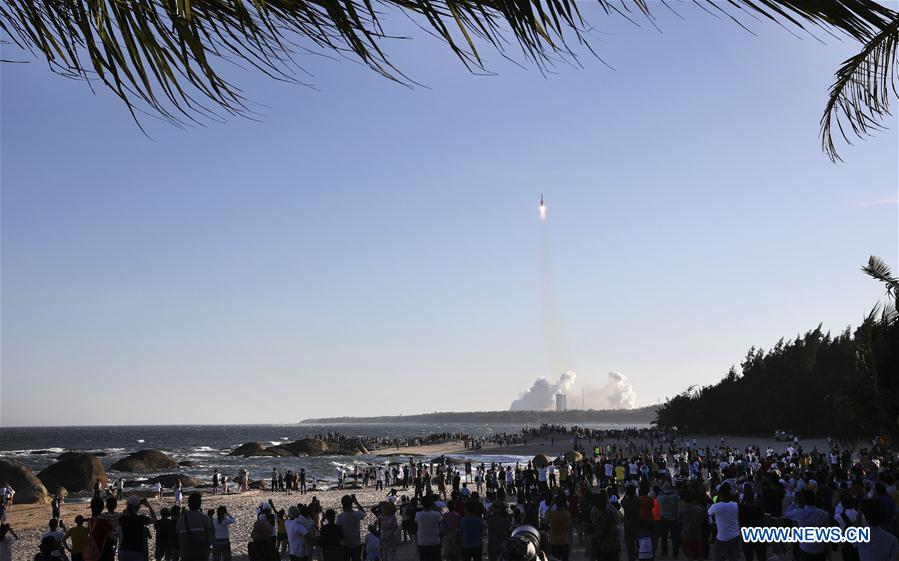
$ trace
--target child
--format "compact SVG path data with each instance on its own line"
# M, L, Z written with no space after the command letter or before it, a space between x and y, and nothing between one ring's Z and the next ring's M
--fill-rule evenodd
M638 548L638 559L641 561L654 561L653 538L652 532L648 528L646 524L641 524L640 528L637 532L636 537Z
M336 523L336 513L332 508L325 511L324 516L327 523L322 526L319 538L319 545L322 550L322 561L342 561L345 557L345 551L342 545L343 535L342 527Z
M380 561L381 556L380 549L380 542L376 526L374 525L368 525L368 533L365 539L365 559L368 561Z
M61 518L61 508L63 501L63 499L60 492L58 490L54 495L53 499L51 500L51 504L52 518L59 519Z
M63 541L65 537L65 528L56 518L50 519L48 525L49 529L50 530L41 535L42 547L46 539L48 548L51 540L52 540L53 549L49 552L41 551L43 553L48 553L55 559L61 559L63 555Z
M84 526L84 518L81 514L75 517L75 526L71 528L66 532L64 540L71 540L71 545L70 549L72 561L82 561L83 553L89 532L88 528Z
M276 543L276 548L279 552L279 554L282 558L288 551L288 538L285 520L286 512L283 508L277 512L276 528L277 526Z

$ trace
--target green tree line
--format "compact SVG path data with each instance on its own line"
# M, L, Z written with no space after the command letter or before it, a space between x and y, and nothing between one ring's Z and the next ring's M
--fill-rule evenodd
M804 436L831 436L845 442L878 438L899 443L899 323L896 310L899 302L899 281L882 260L872 256L862 271L885 284L887 291L887 301L876 306L856 329L849 328L836 335L822 331L821 325L790 341L782 339L771 349L751 348L738 368L732 367L719 383L701 387L693 386L668 400L658 408L655 424L688 433L721 434L770 434L777 430L792 431Z

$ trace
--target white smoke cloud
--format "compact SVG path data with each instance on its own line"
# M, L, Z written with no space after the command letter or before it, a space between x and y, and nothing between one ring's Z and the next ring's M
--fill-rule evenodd
M519 397L511 403L510 410L515 411L527 410L534 411L546 411L555 409L555 394L560 393L567 393L574 383L577 374L571 370L562 374L557 382L551 383L545 378L541 377L537 379L529 389L522 393Z
M576 397L582 397L584 409L631 409L636 407L636 395L632 385L624 374L612 370L608 375L608 379L604 385L600 387L585 386L582 391L582 396L575 395L575 400L569 399L569 408L573 408L579 404Z

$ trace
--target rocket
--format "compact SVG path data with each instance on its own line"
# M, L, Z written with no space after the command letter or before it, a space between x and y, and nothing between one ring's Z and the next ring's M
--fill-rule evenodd
M540 220L541 222L545 221L546 217L546 206L544 202L543 194L541 192L539 205L538 207Z

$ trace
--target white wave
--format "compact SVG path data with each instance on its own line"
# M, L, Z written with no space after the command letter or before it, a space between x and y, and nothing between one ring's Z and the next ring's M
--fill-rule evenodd
M195 452L211 452L215 451L215 449L211 447L207 446L199 446L201 447L193 448L194 453Z
M138 439L137 442L139 443L143 443L146 441L143 439Z

